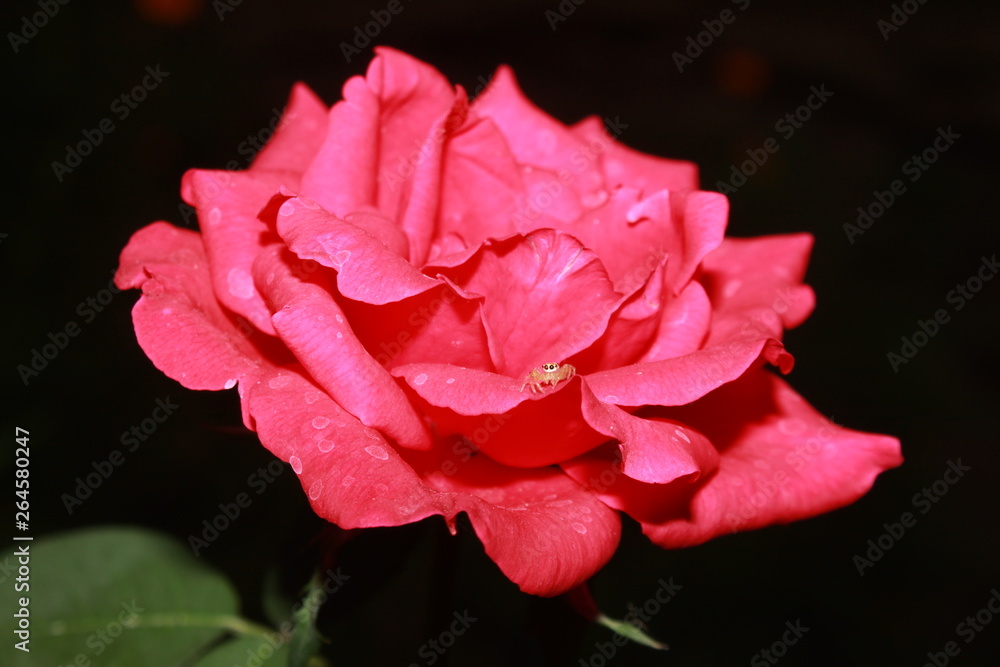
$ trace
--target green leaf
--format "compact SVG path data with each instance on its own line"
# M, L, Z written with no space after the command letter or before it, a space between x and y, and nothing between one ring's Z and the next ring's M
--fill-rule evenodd
M619 620L610 618L600 613L596 619L597 623L610 629L616 633L637 643L643 645L660 650L667 650L668 646L657 641L643 632L641 628L636 625L625 620Z
M7 651L5 664L15 667L41 665L78 665L166 667L179 664L207 650L228 633L255 637L259 642L269 631L239 617L237 597L225 578L202 564L186 549L171 538L137 528L102 527L49 536L36 541L19 543L0 557L0 562L14 564L15 569L25 560L30 572L29 590L0 596L0 613L7 638L17 637L19 598L28 598L30 654L19 650ZM17 550L27 546L26 558Z

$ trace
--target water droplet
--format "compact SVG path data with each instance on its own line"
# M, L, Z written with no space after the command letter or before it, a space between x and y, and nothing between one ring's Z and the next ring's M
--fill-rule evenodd
M586 506L583 506L579 508L579 509L582 513L587 514L591 513L591 508Z
M283 203L279 209L279 215L285 217L293 215L295 212L295 199L289 199Z
M675 432L677 436L686 442L690 444L691 440L690 439L684 431L680 429L675 429Z
M340 314L336 314L335 317L337 322L339 323L343 323L343 318Z
M299 457L292 455L289 460L289 463L296 474L300 474L302 471L302 463Z
M319 451L325 453L331 451L335 447L335 443L331 440L327 439L320 439L317 444Z
M208 219L209 223L214 225L220 223L222 215L220 209L216 208L212 208L209 213Z
M742 281L738 279L734 279L727 283L723 291L724 298L731 298L742 286Z
M246 299L251 298L254 294L254 286L253 279L249 271L239 268L232 268L227 275L227 284L229 292L234 296L241 299Z
M291 380L290 376L280 375L273 377L269 380L268 384L271 389L280 389L288 385Z
M336 334L336 338L338 339L342 339L343 338L343 334L341 332L337 332Z
M345 263L349 260L351 256L351 252L348 250L343 250L334 254L331 261L335 268L342 268Z
M414 378L414 384L419 385L423 385L427 381L428 377L426 374L421 373Z
M573 499L563 499L559 500L551 501L550 506L555 507L564 507L569 506L573 504Z
M446 384L452 384L455 382L455 378L449 378L446 380Z
M384 495L388 491L388 487L384 484L378 483L375 488L376 494L380 496Z
M601 189L588 193L581 198L581 204L587 208L596 208L606 203L609 198L608 191Z
M226 389L230 389L234 387L237 383L237 379L230 379L225 382L224 387Z
M310 499L314 500L318 499L322 492L323 487L324 483L322 479L319 479L312 483L309 488L308 494Z
M586 515L585 515L581 517L581 520L586 523L589 523L593 521L593 517Z
M311 391L305 393L305 399L306 403L310 405L314 403L320 398L320 394L317 392Z
M322 429L326 427L330 423L330 419L324 416L316 416L312 421L312 426L317 429Z
M583 524L578 522L575 522L571 524L574 530L584 536L587 532L587 528Z
M369 445L371 446L365 447L365 451L371 456L378 459L382 460L386 460L389 458L389 454L381 446L375 445Z
M345 476L342 480L342 484L344 487L348 487L352 485L353 484L355 480L353 476L347 475L349 476Z
M617 396L613 395L606 395L603 400L606 402L611 403L616 403L619 399Z

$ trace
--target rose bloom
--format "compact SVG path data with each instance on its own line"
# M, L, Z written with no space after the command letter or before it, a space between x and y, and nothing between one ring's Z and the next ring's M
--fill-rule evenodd
M694 164L639 154L613 139L622 126L593 117L567 127L531 105L504 66L474 101L430 66L397 51L381 48L365 74L346 81L342 100L328 109L304 84L295 86L280 126L246 172L191 170L182 179L182 198L197 209L201 234L158 221L138 231L123 251L116 285L143 290L132 314L139 344L157 367L189 389L239 390L244 422L270 451L291 465L318 515L346 529L400 525L441 514L454 533L458 513L465 512L491 559L525 592L546 596L562 593L588 579L611 557L621 536L621 511L635 519L652 542L667 548L694 545L724 534L808 517L852 503L868 490L879 473L902 462L897 439L843 429L821 416L769 367L788 373L794 360L781 343L783 330L801 324L814 307L814 293L802 282L813 238L808 233L745 239L723 238L729 204L723 195L699 190Z

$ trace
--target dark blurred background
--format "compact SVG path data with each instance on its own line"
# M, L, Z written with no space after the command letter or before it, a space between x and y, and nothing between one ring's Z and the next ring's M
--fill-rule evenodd
M772 136L780 147L731 197L730 235L808 231L817 239L807 279L818 294L818 309L786 342L798 361L790 383L837 424L900 436L906 463L880 477L869 495L849 508L796 524L726 537L698 547L669 553L651 545L628 519L618 554L592 582L603 611L618 618L653 597L663 578L684 586L649 622L650 633L672 645L664 655L630 644L604 659L611 632L583 624L563 601L523 597L486 558L466 521L452 539L440 519L354 536L342 550L342 570L351 576L320 619L334 664L431 664L420 647L447 627L453 610L479 619L436 664L469 665L558 664L793 665L921 665L952 640L961 648L953 664L984 666L1000 655L1000 617L968 637L957 626L984 607L999 583L997 497L997 313L1000 279L987 281L959 307L951 290L968 282L997 251L1000 10L991 2L851 3L611 1L468 3L401 0L403 9L371 42L407 50L473 91L503 62L513 67L529 99L565 123L594 113L627 123L619 140L642 151L697 162L704 189L715 189ZM58 5L58 11L33 33L26 23L46 2L8 2L5 21L7 212L0 226L0 269L4 282L4 424L32 431L33 534L111 523L159 528L183 541L249 485L250 476L273 459L240 425L236 392L189 392L157 372L136 344L128 313L138 294L105 291L129 235L158 218L195 228L180 209L179 178L188 167L247 166L240 144L271 124L294 82L305 81L330 105L349 76L363 72L372 55L370 43L348 61L343 50L386 1L141 0ZM246 614L259 619L261 590L273 582L293 596L330 534L309 509L293 474L285 470L200 557L227 573L244 597ZM909 510L917 521L860 577L854 560ZM117 448L125 461L70 513L63 498ZM71 172L55 174L52 165L108 118L114 127ZM79 332L26 385L18 369L69 325ZM130 452L121 435L151 416L159 398L179 407ZM775 124L806 102L814 85L833 93L790 137ZM899 178L906 190L859 234L844 231ZM941 308L948 317L905 364L888 361ZM960 137L922 171L903 166L949 128ZM166 73L133 109L112 102L142 82L148 68ZM810 629L769 662L762 652L781 640L788 621ZM922 514L912 498L935 483L946 492ZM938 481L957 460L971 469L952 485ZM12 479L13 455L0 460L0 479Z

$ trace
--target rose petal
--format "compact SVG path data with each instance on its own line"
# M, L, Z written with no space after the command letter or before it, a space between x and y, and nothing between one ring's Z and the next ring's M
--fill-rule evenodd
M309 87L302 83L296 83L293 88L289 100L272 137L260 151L251 165L251 172L263 170L304 172L322 145L326 132L328 108Z
M246 317L261 331L274 335L269 312L254 284L251 273L254 259L266 243L267 225L258 218L259 212L284 184L294 185L299 177L292 172L188 170L182 180L182 197L197 209L215 294L226 307Z
M647 196L662 190L683 192L698 189L698 166L692 162L663 158L639 152L609 138L610 133L616 135L626 127L615 121L610 132L601 119L591 116L571 127L572 131L590 143L605 142L600 158L600 163L607 186L611 190L624 186L638 189L641 196Z
M481 456L451 464L445 476L441 459L411 451L406 454L423 476L373 429L368 429L307 380L297 367L291 367L261 375L248 391L250 406L262 443L276 455L292 464L316 513L344 528L391 526L414 522L437 513L443 515L451 527L458 512L466 511L487 553L506 575L526 593L545 596L560 594L592 576L612 556L620 537L619 515L556 469L518 470L502 467Z
M404 447L425 449L431 446L430 436L421 418L390 374L372 358L355 335L343 312L323 285L323 276L316 271L303 281L302 268L290 266L299 261L280 245L276 244L265 249L258 258L254 269L258 284L271 305L275 330L296 357L332 398L367 426L378 429Z
M400 300L429 290L442 283L422 274L411 264L369 233L299 197L291 197L283 194L276 196L269 208L277 204L275 222L278 233L292 251L301 258L315 260L324 266L336 269L338 291L348 298L374 304L382 304Z
M652 362L677 357L691 353L702 347L708 334L712 320L712 305L704 289L699 282L690 282L679 295L673 298L668 298L662 310L659 326L655 337L639 361Z
M691 502L690 515L657 524L643 524L643 530L655 543L667 547L690 546L736 530L747 530L811 517L852 503L869 490L878 474L901 463L899 442L896 438L844 429L824 418L781 379L759 368L688 408L676 411L679 419L698 426L722 449L718 473L700 485Z
M617 405L633 406L652 405L675 406L690 403L722 385L739 377L762 355L771 363L779 366L785 374L791 370L793 359L775 338L738 337L682 356L654 362L644 362L609 370L592 373L587 376L588 384L602 401Z
M467 291L483 296L483 318L495 352L493 358L499 372L520 378L543 363L558 363L587 347L602 334L612 313L621 301L621 296L614 291L603 267L595 255L570 236L550 230L542 230L529 235L485 244L478 255L461 267L441 272Z
M665 484L681 477L690 477L692 482L703 474L712 472L718 464L718 453L710 441L698 432L677 421L663 418L646 419L632 415L613 405L603 403L596 398L584 378L582 394L583 415L592 427L610 438L618 440L622 454L622 471L631 478L648 483Z
M702 278L714 307L712 330L708 344L736 335L771 336L780 340L784 329L798 326L809 316L816 302L812 289L802 283L813 241L811 234L791 234L744 239L728 239L705 259Z
M115 282L122 289L142 287L143 294L133 309L133 321L139 345L158 369L188 388L218 390L231 388L264 359L284 359L288 356L247 323L227 312L217 302L210 283L207 263L200 236L194 232L177 228L164 222L156 222L136 232L122 253Z
M597 156L592 153L588 144L564 125L543 112L528 100L520 89L510 68L503 66L497 70L488 87L473 103L472 108L475 113L493 121L500 130L518 163L541 168L558 175L572 165L574 172L568 186L575 191L580 202L585 206L598 205L608 197Z

